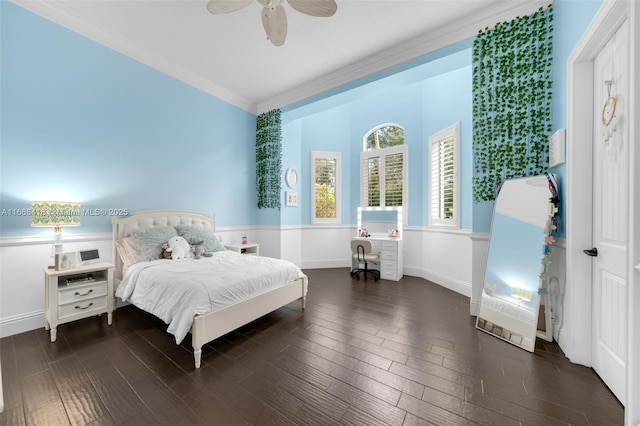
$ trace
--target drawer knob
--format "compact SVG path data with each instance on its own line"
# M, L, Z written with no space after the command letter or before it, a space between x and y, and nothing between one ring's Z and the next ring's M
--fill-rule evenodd
M76 296L86 296L93 292L93 289L89 289L86 293L80 294L82 293L76 292L73 294Z
M93 302L92 302L90 303L89 304L89 305L85 307L75 306L75 309L81 310L85 310L89 308L93 305Z

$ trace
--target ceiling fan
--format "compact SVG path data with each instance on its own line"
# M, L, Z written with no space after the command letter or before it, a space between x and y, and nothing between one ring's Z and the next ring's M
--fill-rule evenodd
M262 22L268 39L276 46L280 46L284 43L287 33L287 20L285 10L283 7L284 0L255 0L263 6L262 15ZM335 0L287 0L290 6L297 11L311 16L320 17L329 17L334 15L337 9L337 5ZM207 7L208 11L214 14L223 14L239 10L250 4L254 0L209 0Z

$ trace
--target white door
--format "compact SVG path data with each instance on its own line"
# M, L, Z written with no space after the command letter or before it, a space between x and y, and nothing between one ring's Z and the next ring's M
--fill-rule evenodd
M593 368L621 402L625 404L628 315L627 309L628 283L627 249L630 237L628 224L629 156L628 122L629 100L629 62L628 24L626 20L615 34L606 44L594 60L594 82L593 189L593 243L598 252L584 253L593 255L592 318Z

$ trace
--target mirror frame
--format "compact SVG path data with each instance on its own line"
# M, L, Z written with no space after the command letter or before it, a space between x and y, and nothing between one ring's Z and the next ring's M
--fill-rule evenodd
M544 313L545 327L548 331L550 325L550 313L546 309L549 305L547 270L547 264L545 260L550 253L545 240L550 228L549 222L557 211L549 208L552 201L557 202L557 197L551 190L548 176L533 176L525 178L512 179L505 182L496 198L491 228L491 234L485 267L482 294L475 327L480 330L531 352L535 349L536 337L543 337L548 339L548 335L539 336L539 320L542 303L545 307ZM540 258L535 260L541 266L538 276L537 299L532 323L526 322L487 306L485 292L492 290L486 286L487 270L491 256L492 243L494 244L496 214L500 214L540 228ZM523 186L532 186L531 194L521 199L519 205L516 210L521 209L526 212L526 217L520 217L514 214L510 215L511 207L498 203L504 198L505 194L522 193Z

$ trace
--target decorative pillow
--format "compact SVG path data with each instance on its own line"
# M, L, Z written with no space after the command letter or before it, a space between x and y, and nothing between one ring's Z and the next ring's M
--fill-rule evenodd
M160 259L162 254L162 244L166 242L171 238L178 235L176 229L173 227L158 227L154 228L149 228L139 231L134 231L131 236L133 238L134 244L130 244L128 248L133 246L138 256L147 261Z
M203 245L205 252L209 252L224 251L225 249L221 243L217 235L211 229L197 227L186 225L176 225L177 233L188 241L192 239L204 241Z
M127 237L116 241L115 243L117 252L125 267L125 268L129 266L139 262L143 260L138 254L136 250L132 246L134 242L132 237Z

